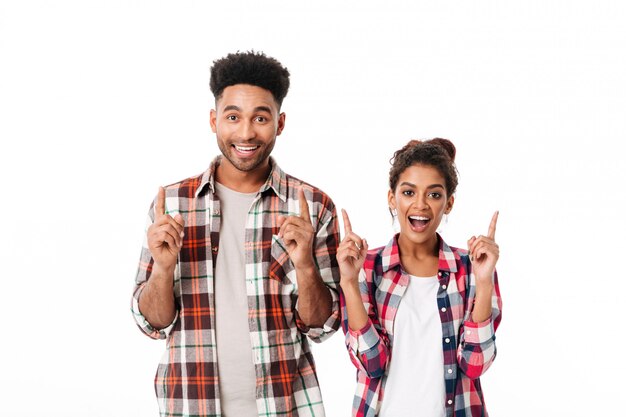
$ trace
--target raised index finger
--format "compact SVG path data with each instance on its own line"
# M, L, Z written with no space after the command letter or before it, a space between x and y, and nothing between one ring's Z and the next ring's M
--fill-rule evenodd
M344 225L344 231L346 236L352 231L351 224L346 210L344 209L342 209L342 214Z
M302 187L299 191L300 213L300 217L308 223L311 223L309 209L307 201Z
M499 211L496 211L492 217L489 227L488 232L488 237L492 239L495 239L496 226L499 213Z
M159 189L155 210L155 217L158 218L162 217L165 213L165 191L163 187L159 187Z

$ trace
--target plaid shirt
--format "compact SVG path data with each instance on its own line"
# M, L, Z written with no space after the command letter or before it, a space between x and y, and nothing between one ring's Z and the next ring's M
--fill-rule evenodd
M338 236L335 206L329 197L314 187L286 174L271 159L272 171L255 198L248 214L245 235L245 276L248 301L248 321L256 378L256 401L259 416L324 416L324 411L313 359L307 337L316 342L327 339L340 325L337 287L339 278L336 256ZM220 216L220 202L215 194L214 172L222 157L217 157L204 174L166 187L166 212L172 215L180 213L185 219L185 236L174 275L174 291L177 308L176 317L171 325L161 330L154 329L139 311L138 299L152 271L153 259L144 239L131 308L135 319L142 332L155 339L167 339L166 350L157 369L155 385L161 416L221 416L218 369L216 351L214 278L216 258L219 246ZM320 275L332 295L332 313L322 328L309 328L300 320L297 309L298 291L295 269L287 253L282 239L278 238L277 216L299 215L298 190L301 186L305 192L315 230L314 255ZM154 221L154 201L149 212L148 226Z
M471 322L471 317L475 294L475 279L467 251L450 247L440 238L437 304L442 327L442 344L444 363L442 373L445 383L446 396L445 400L446 416L487 416L479 378L488 368L496 356L495 333L501 318L501 301L496 273L494 279L495 284L492 299L492 318L480 323ZM384 389L388 373L388 364L392 357L394 321L396 313L410 278L402 269L396 235L386 247L370 250L365 261L360 280L360 292L370 320L361 331L352 331L348 325L345 300L341 294L343 319L342 326L346 336L346 343L352 363L357 367L357 387L353 405L353 416L373 417L378 414L384 395Z

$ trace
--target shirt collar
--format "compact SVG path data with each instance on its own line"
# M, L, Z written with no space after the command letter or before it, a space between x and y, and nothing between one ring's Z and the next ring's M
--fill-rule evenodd
M277 196L284 202L286 201L287 197L286 193L287 183L287 177L285 173L276 163L274 159L271 156L269 162L272 169L266 181L259 190L260 194L270 189L274 191ZM205 189L212 193L215 193L215 170L220 163L223 155L219 155L214 158L209 167L203 174L199 185L194 196L198 197Z
M398 242L399 234L396 234L383 249L382 254L382 265L383 273L393 269L399 269L401 265ZM437 234L439 245L439 271L446 271L452 273L457 273L457 258L455 254L439 234Z

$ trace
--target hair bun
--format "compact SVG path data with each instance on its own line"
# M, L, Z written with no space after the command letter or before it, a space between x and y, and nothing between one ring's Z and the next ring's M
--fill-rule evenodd
M452 161L456 160L455 159L456 153L456 148L452 142L450 140L442 138L435 138L428 141L427 142L437 145L444 149Z

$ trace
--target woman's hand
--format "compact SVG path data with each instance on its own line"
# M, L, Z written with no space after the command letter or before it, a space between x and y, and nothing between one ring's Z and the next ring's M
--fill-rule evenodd
M493 278L496 264L499 257L499 247L495 241L495 234L497 221L499 213L497 210L492 217L487 236L480 235L477 237L472 236L468 241L468 246L470 258L472 265L472 269L476 278L477 287L487 287L493 285Z
M352 231L350 220L346 211L342 208L342 213L344 224L344 237L338 248L337 259L339 265L341 278L340 285L342 286L358 284L358 278L360 270L363 266L368 247L366 240L361 238Z

